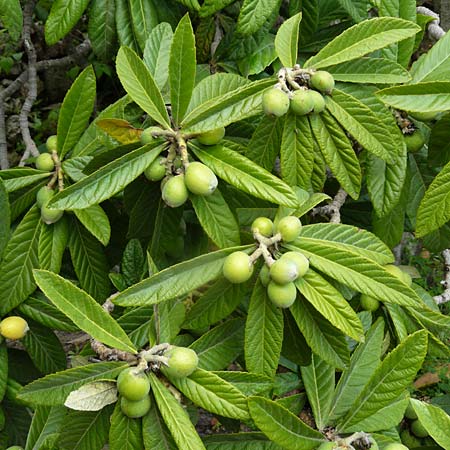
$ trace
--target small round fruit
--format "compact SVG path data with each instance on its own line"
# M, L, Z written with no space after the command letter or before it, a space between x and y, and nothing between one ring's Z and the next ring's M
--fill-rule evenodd
M289 109L290 102L287 94L280 89L276 88L272 88L265 91L263 95L262 102L263 109L266 114L272 116L280 117L286 114Z
M324 97L319 92L315 91L310 91L310 95L313 101L313 109L311 112L314 114L318 114L324 111L326 105Z
M310 77L310 83L311 87L323 93L330 94L334 88L335 82L333 76L329 72L325 71L317 71Z
M300 116L305 115L309 113L313 110L314 106L314 102L311 96L309 91L304 89L299 89L294 92L292 97L290 101L290 108L293 113Z
M289 308L295 302L297 294L296 285L292 282L280 285L274 282L275 281L270 281L267 287L267 293L269 298L272 302L275 305L282 308Z
M41 208L48 203L48 201L52 198L54 194L54 190L53 189L48 187L49 186L44 186L38 190L36 197L36 203L39 208Z
M262 235L266 237L271 237L273 234L274 226L273 221L266 217L257 217L253 222L251 226L251 230L254 234L254 232L258 232Z
M224 262L223 269L223 273L224 277L228 279L232 283L241 283L246 281L252 276L253 270L253 265L251 262L250 256L244 252L240 251L236 251L227 256Z
M214 192L217 187L218 183L217 177L211 169L205 165L196 161L189 164L185 172L185 183L188 190L193 193L199 195L210 195Z
M425 427L422 424L418 419L417 419L412 422L410 427L413 434L418 437L420 438L424 438L428 436L429 434Z
M259 274L259 277L264 287L266 287L269 283L271 279L270 276L270 270L268 266L264 264Z
M49 136L46 142L46 146L49 152L56 151L57 151L57 137L56 135L52 135L50 136Z
M405 411L404 416L409 419L412 420L416 420L418 417L411 403L408 403L408 405Z
M379 450L379 447L376 441L371 437L369 438L370 444L370 450Z
M0 334L4 337L11 340L15 340L22 339L25 335L29 328L27 323L22 317L16 316L10 316L3 319L0 323Z
M197 136L197 139L201 144L206 145L215 145L219 143L221 141L225 134L225 127L221 127L219 128L204 132Z
M366 311L370 311L372 312L376 311L379 307L380 303L377 299L366 294L361 294L360 300L361 308Z
M413 153L418 151L422 148L425 143L425 138L421 130L417 129L411 134L406 134L405 133L404 138L406 145L408 151Z
M165 203L169 206L173 208L179 207L184 204L187 200L189 195L184 179L184 173L176 176L169 178L162 188L162 197Z
M198 357L195 351L191 349L183 347L173 347L165 352L164 356L168 358L168 366L164 366L163 369L164 374L171 378L183 378L192 374L198 368Z
M335 450L336 448L336 444L333 442L323 442L318 448L317 446L317 450Z
M54 162L51 155L48 153L42 153L36 158L35 165L37 169L49 172L53 171L55 166Z
M384 266L385 270L386 270L390 273L398 278L402 281L409 286L413 285L412 284L412 280L411 276L407 273L403 271L398 267L392 264L389 264Z
M142 417L147 414L150 409L151 403L150 397L148 395L141 399L142 400L134 401L130 400L125 397L121 397L121 402L120 404L123 414L130 418L138 418Z
M408 448L412 448L421 447L421 440L410 433L409 430L405 429L400 433L400 437L403 444L407 446Z
M151 126L149 127L144 129L141 134L140 139L141 144L144 145L151 143L156 138L151 134L154 132L160 132L163 130L159 127L157 126Z
M281 234L281 237L284 242L291 242L295 240L299 236L301 231L302 225L300 221L297 217L291 216L286 216L281 219L276 226L276 232Z
M391 443L384 447L384 450L410 450L406 446L399 443Z
M285 284L294 281L298 278L298 271L296 263L292 260L288 258L284 258L283 256L277 260L271 265L270 270L270 276L273 281L278 284Z
M46 206L45 205L41 207L41 218L45 224L52 224L60 220L64 213L64 211L62 210L54 209L50 209Z
M9 447L5 450L24 450L23 447L15 445L13 446Z
M148 379L146 375L142 372L133 367L129 367L131 368L124 369L119 375L117 379L117 386L118 392L129 400L136 401L140 400L144 397L147 396L150 390L150 384Z
M283 254L283 258L288 258L292 260L296 264L298 272L298 278L302 277L306 274L309 269L309 261L307 257L303 254L301 252L291 251L290 251Z
M146 178L151 181L159 181L163 179L165 175L166 171L165 163L166 159L163 157L159 156L148 166L144 172Z

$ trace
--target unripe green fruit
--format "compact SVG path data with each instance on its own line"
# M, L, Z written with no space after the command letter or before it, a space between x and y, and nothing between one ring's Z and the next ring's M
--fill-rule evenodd
M130 418L138 418L142 417L147 414L150 409L151 403L150 397L148 395L141 399L142 400L134 401L130 400L125 397L121 397L121 404L120 404L123 414Z
M160 127L156 126L150 126L142 131L140 138L141 145L145 145L151 143L156 138L152 136L152 132L161 132L162 130Z
M313 100L313 108L312 113L314 114L318 114L324 111L326 105L324 97L319 92L315 91L310 91L310 95Z
M223 273L224 277L228 279L232 283L241 283L246 281L252 276L253 270L253 265L249 255L241 251L236 251L227 256L225 259L223 267Z
M280 117L286 114L289 109L290 103L288 95L280 89L276 88L272 88L265 91L263 95L262 104L264 112L268 115Z
M278 284L285 284L294 281L298 278L298 273L297 266L294 261L288 258L281 257L280 259L275 261L270 268L270 276L273 281Z
M317 71L310 77L310 83L311 87L323 93L330 94L334 88L335 82L333 76L329 72L325 71Z
M288 258L290 259L296 264L298 272L298 278L302 277L306 274L309 269L309 261L307 257L303 254L300 252L294 251L290 251L283 254L283 258Z
M193 193L199 195L210 195L214 192L217 187L218 183L217 177L211 169L205 165L199 162L190 163L185 172L185 183L188 190Z
M206 145L215 145L221 141L225 134L225 127L221 127L219 128L204 132L197 136L197 139L201 144Z
M8 339L15 340L22 339L25 335L29 328L27 323L22 317L16 316L7 317L0 322L0 334L4 337Z
M420 438L424 438L428 436L429 434L425 427L424 427L420 421L416 419L412 422L410 427L413 434L418 437Z
M360 300L361 308L366 311L370 311L372 312L376 311L379 307L380 303L377 299L366 294L361 294Z
M44 186L38 190L36 197L36 203L39 208L41 208L48 203L48 202L54 195L54 191L53 189L48 187L49 186Z
M305 115L311 112L314 108L314 104L313 97L310 96L310 92L308 90L300 89L294 92L292 97L290 101L290 108L293 113L300 116Z
M370 450L379 450L379 447L376 441L371 437L369 440L370 440L370 445L371 443Z
M51 224L56 222L61 219L62 215L63 217L64 211L62 210L54 209L50 209L46 206L45 205L41 207L41 218L45 224Z
M323 442L318 448L317 446L317 450L332 450L336 449L336 444L333 442Z
M409 450L408 447L405 446L401 444L397 443L391 443L384 447L384 450Z
M49 172L53 171L55 166L54 162L51 155L48 153L42 153L36 158L35 165L37 169Z
M411 276L407 273L403 271L398 267L392 264L389 264L384 266L385 270L387 270L387 271L401 280L410 287L412 284L412 280Z
M192 374L198 368L198 357L195 351L191 349L183 347L173 347L164 353L164 356L168 358L168 366L162 367L163 373L170 378L183 378Z
M159 181L163 179L165 175L166 171L165 162L166 161L164 157L159 156L148 166L144 172L145 177L149 180L152 181Z
M418 151L422 148L425 143L425 138L423 134L420 129L416 129L412 134L406 134L405 133L404 138L406 145L408 151L413 153Z
M130 367L131 368L124 369L119 375L117 379L117 386L118 392L129 400L136 401L140 400L144 397L147 396L150 390L150 383L146 375L142 372Z
M259 277L264 287L266 287L269 283L271 279L270 276L270 270L268 266L266 265L264 265L261 270L259 274Z
M13 446L9 447L5 450L24 450L23 447L15 445Z
M50 136L49 136L46 142L46 146L49 152L56 151L57 151L57 137L56 135L52 135Z
M275 305L282 308L287 308L291 306L295 302L297 294L297 290L295 284L292 282L285 284L280 285L274 282L275 281L270 281L267 287L267 293L269 298L272 302Z
M184 174L182 174L169 178L165 183L162 189L162 197L165 203L169 206L175 208L180 206L186 202L189 196L184 179Z
M409 114L411 115L411 116L420 121L430 121L435 120L440 113L441 112L414 112Z
M253 222L251 226L251 230L254 234L254 232L258 232L262 235L266 237L271 237L273 234L274 226L273 221L266 217L257 217Z
M408 405L405 411L404 416L409 419L412 420L414 420L418 418L418 417L411 403L408 403Z
M416 437L412 435L409 431L405 429L400 433L400 437L403 444L407 446L408 448L412 448L421 447L421 440Z
M281 219L276 226L276 232L281 234L281 237L284 242L291 242L295 240L299 236L301 231L302 225L300 221L297 217L291 216L286 216Z

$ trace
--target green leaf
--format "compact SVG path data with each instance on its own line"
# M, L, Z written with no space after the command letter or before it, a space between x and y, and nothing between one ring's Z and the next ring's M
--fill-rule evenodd
M430 112L438 112L450 109L450 82L446 81L433 81L388 88L376 92L377 96L385 103L395 108L407 111Z
M74 212L79 221L83 224L86 229L94 236L105 246L108 244L110 237L111 229L108 217L102 208L98 205L93 205L89 207L84 209L75 209Z
M172 112L175 123L180 123L184 117L190 101L195 82L196 66L195 39L191 23L187 13L180 22L176 29L174 34L170 52L169 73L170 95L171 100Z
M207 450L280 450L282 447L267 439L262 433L250 432L241 432L237 433L214 434L203 437L203 441Z
M352 406L347 414L342 418L337 427L339 431L345 431L349 429L353 429L355 425L386 406L399 397L402 392L406 389L413 380L417 372L421 366L425 357L427 349L427 333L424 329L409 336L387 356L374 372L362 391L354 401Z
M8 352L5 341L0 344L0 400L4 398L7 386L8 376Z
M113 303L123 306L135 306L155 304L167 300L181 296L201 286L209 281L218 277L222 272L223 261L229 254L237 250L248 251L254 248L252 244L251 246L234 247L209 253L172 266L157 273L120 293L118 296L113 299Z
M34 270L34 276L39 287L54 304L59 309L65 314L78 326L94 338L105 344L115 348L134 353L136 352L135 348L123 330L117 323L93 298L70 282L60 276L44 270Z
M302 18L302 14L301 12L287 19L280 27L277 32L275 40L275 47L278 57L284 67L293 67L295 64L297 59L298 49L299 25Z
M29 170L29 175L14 177L9 178L9 174L13 175L14 172L23 172L25 169L12 169L10 170L5 170L1 177L3 180L3 184L7 192L10 193L16 191L33 184L38 181L48 178L52 173L35 170Z
M2 256L5 248L8 242L10 235L10 223L11 217L9 200L8 199L8 195L3 182L0 178L0 210L2 213L0 216L0 261L2 260Z
M437 229L450 220L450 163L448 163L435 178L427 190L420 204L417 214L416 232L418 237L423 236Z
M350 15L355 22L360 22L367 18L367 1L363 0L338 0L338 2Z
M44 445L45 440L56 433L58 433L64 420L66 411L63 407L57 407L37 406L35 409L32 421L28 435L25 450L32 450L41 448L45 448Z
M239 15L237 25L237 32L243 35L250 35L254 33L263 26L263 25L279 5L279 0L244 0Z
M142 419L142 431L145 450L161 449L162 450L179 450L175 443L157 407L153 401L150 410Z
M197 370L188 377L183 378L171 379L172 383L187 397L200 407L215 414L240 420L247 420L249 416L246 397L235 387L231 384L222 379L217 375L198 368Z
M118 53L116 61L116 67L117 73L122 84L127 92L134 101L157 122L166 129L170 129L170 123L163 99L159 90L151 74L144 63L133 50L127 47L121 47Z
M3 293L0 305L0 315L2 316L16 307L22 302L34 291L36 286L32 274L32 270L38 266L38 243L41 225L39 209L34 205L28 212L17 227L12 235L4 252L4 256L0 266L0 284Z
M131 19L131 22L135 38L141 50L144 50L147 38L148 38L153 28L158 24L157 9L153 1L137 0L129 0L129 7Z
M60 220L53 224L47 225L43 225L40 232L38 252L39 258L39 267L57 273L59 273L62 264L62 260L69 238L69 231L67 218L63 217Z
M365 57L332 66L326 69L333 75L335 80L344 82L359 83L390 84L395 84L408 82L411 78L409 72L399 64L388 59L382 58L371 58Z
M0 19L3 25L8 32L12 40L17 41L21 35L23 23L23 16L21 7L20 0L0 0Z
M269 66L277 57L276 55L274 41L275 39L273 35L269 33L264 36L257 48L238 61L238 67L240 72L246 77L263 72L265 68Z
M200 9L200 5L198 1L199 0L178 0L178 2L184 5L190 9L193 10L197 11Z
M115 12L116 11L115 0L93 0L89 11L88 34L95 55L101 60L106 62L112 59L114 55L117 39Z
M245 355L246 367L249 372L267 376L273 380L279 362L283 338L283 316L282 309L277 307L271 302L267 296L267 290L262 284L258 277L250 299L245 331Z
M116 385L117 383L113 381L105 381L96 381L85 385L71 392L64 403L65 406L71 409L81 411L98 411L106 406L116 402L118 399L118 393Z
M153 373L149 373L149 378L154 396L160 412L166 425L170 431L177 445L185 450L206 450L186 412L172 394Z
M45 40L48 45L52 45L57 43L62 38L74 27L81 17L85 10L90 0L55 0L52 4L50 12L45 23Z
M211 146L208 150L204 150L192 143L190 147L197 157L205 164L218 176L239 189L256 197L287 206L293 207L297 207L297 197L291 188L281 180L240 154L228 148L220 146Z
M437 123L433 125L428 146L428 163L433 167L438 167L443 166L449 162L450 162L450 141L447 134L450 123L450 114L445 114ZM414 165L417 165L414 159Z
M116 380L118 373L128 365L123 362L101 362L73 368L58 373L45 376L34 381L23 388L18 395L19 399L35 404L44 405L62 405L70 392L80 387L85 384L98 380Z
M269 390L273 387L273 381L269 378L264 376L246 372L234 371L228 371L219 371L213 372L217 375L240 390L243 394L247 396L252 395L256 395Z
M164 148L156 143L151 143L137 149L111 162L90 175L60 192L52 198L48 205L50 208L59 209L82 209L101 202L111 197L130 183L142 173L153 161Z
M129 4L129 0L116 0L116 10L115 12L116 26L118 37L118 41L120 45L129 47L136 52L140 51L139 50L139 46L132 26L132 22Z
M331 366L322 360L316 355L312 354L312 360L310 365L301 367L301 374L302 378L308 398L309 403L313 411L315 422L319 430L323 430L327 424L333 397L332 396L335 384L335 369Z
M305 67L322 68L352 60L361 57L381 48L415 35L421 29L418 25L406 20L395 18L373 18L375 19L366 20L346 30L320 50L317 54L310 58L304 65Z
M118 402L110 419L111 426L109 432L109 450L129 450L140 449L143 447L142 442L142 432L141 421L127 417L121 410L120 402Z
M199 16L202 17L207 17L212 15L219 10L224 8L230 4L235 0L205 0L202 5L199 12Z
M315 431L286 409L275 402L266 399L262 397L251 397L249 400L249 408L251 416L257 426L270 440L283 447L292 450L308 450L318 447L324 440L323 435L317 431Z
M183 302L177 298L163 303L158 307L159 321L159 338L160 342L172 342L179 333L185 318L186 308Z

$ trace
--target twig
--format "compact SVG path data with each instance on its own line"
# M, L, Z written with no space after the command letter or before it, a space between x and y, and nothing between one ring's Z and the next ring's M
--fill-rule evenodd
M211 57L214 57L214 55L223 37L223 32L220 25L220 21L218 17L216 15L215 20L215 34L212 42L210 48Z
M440 25L440 18L438 14L428 8L421 6L416 8L417 13L424 15L429 16L435 19L429 23L427 29L428 34L432 39L438 40L445 35L445 32Z
M0 100L0 170L4 170L9 168L9 163L7 150L6 129L5 124L5 120L4 103Z
M445 249L442 253L444 260L444 278L441 282L445 289L443 293L434 297L436 304L442 304L450 301L450 249Z
M331 203L327 205L314 208L311 213L314 215L325 215L330 217L330 223L341 223L340 208L343 206L348 195L344 189L340 188Z

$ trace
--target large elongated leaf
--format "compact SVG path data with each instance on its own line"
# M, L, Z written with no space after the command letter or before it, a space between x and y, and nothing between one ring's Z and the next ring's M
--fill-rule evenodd
M199 147L192 144L191 148L197 157L204 163L211 168L216 175L243 191L248 193L256 197L287 206L293 207L297 207L297 198L293 190L288 185L278 178L271 174L242 155L228 148L220 146L211 147L207 150L204 150Z
M53 197L47 206L57 209L82 209L98 203L112 196L123 189L127 185L140 175L153 161L164 148L160 145L151 143L137 149L115 160L73 185L65 189Z
M279 0L244 0L243 4L240 11L237 27L238 32L244 35L249 35L257 31L266 21L271 15L279 4Z
M126 334L113 318L90 296L67 280L53 273L43 270L34 270L34 276L39 287L54 304L59 309L65 314L77 325L83 330L96 339L111 347L134 353L136 352L134 346L128 338Z
M38 242L41 224L40 217L40 211L35 205L28 212L15 230L4 252L4 257L0 265L0 288L2 293L2 297L0 303L0 315L4 315L23 301L34 291L36 286L32 274L32 269L38 267Z
M102 208L98 205L93 205L89 207L84 209L75 209L74 212L78 219L92 235L96 237L102 244L106 246L110 240L111 229L108 217Z
M146 41L154 27L158 24L157 9L153 1L137 0L129 0L129 7L133 31L140 49L143 51L145 47Z
M420 31L420 27L409 21L396 18L376 18L364 21L346 30L328 44L306 62L304 67L310 67L319 68L326 67L361 57L395 42L397 42L412 36Z
M278 57L284 67L293 67L295 64L297 59L298 47L299 25L302 18L302 14L301 12L291 17L282 24L278 30L275 40L275 47Z
M127 0L115 0L116 6L115 15L117 32L118 36L118 41L120 45L129 47L135 51L135 52L139 52L139 47L132 25L131 12L130 14L129 1Z
M142 449L142 429L140 421L127 417L121 410L120 402L117 402L113 413L110 419L111 425L109 432L109 450L125 450Z
M1 177L3 180L3 184L7 192L10 193L21 189L30 185L34 184L38 181L47 178L51 175L49 172L45 173L41 171L30 169L29 174L24 174L24 176L12 177L14 176L9 177L9 175L13 175L14 172L24 172L26 173L24 169L12 169L10 170L5 170Z
M127 47L120 47L116 61L116 67L119 78L125 89L133 100L156 121L166 129L170 129L170 123L163 99L159 90L151 74L144 63L137 55L134 51Z
M17 40L19 38L22 31L23 20L23 16L21 7L20 0L0 0L0 19L3 25L6 29L13 40Z
M65 417L65 409L62 407L57 407L39 406L35 409L31 425L27 438L25 450L36 450L43 446L46 438L51 438L51 435L58 433Z
M9 200L8 199L8 195L3 182L0 178L0 209L2 213L0 216L0 262L2 259L3 252L6 246L9 239L10 231L10 221L11 217Z
M101 60L106 62L113 57L117 40L115 13L116 9L115 0L93 0L91 3L88 26L88 33L95 55Z
M67 218L63 217L54 224L42 226L39 241L39 266L40 268L49 270L56 273L59 273L61 267L63 255L69 239L69 231Z
M156 448L163 450L179 450L175 443L154 401L149 412L142 418L142 431L145 450L152 450Z

